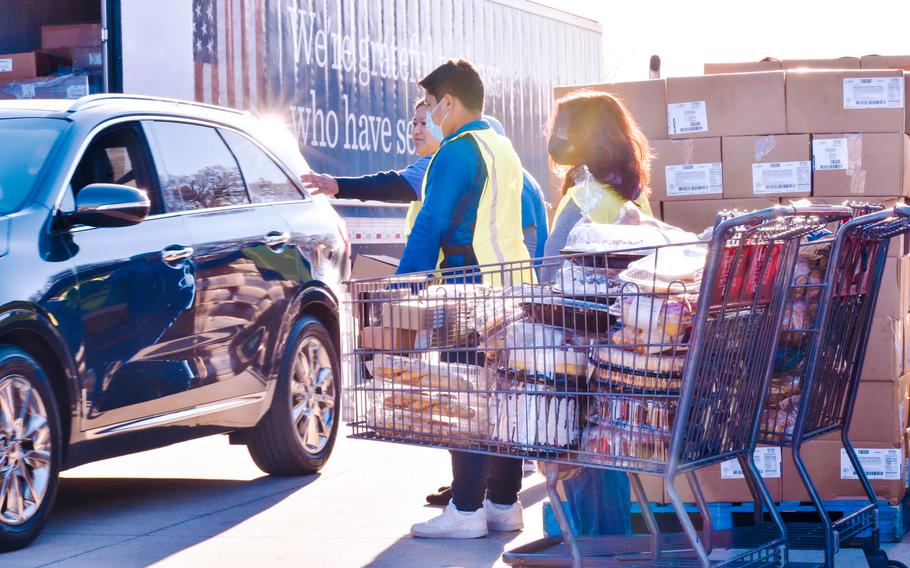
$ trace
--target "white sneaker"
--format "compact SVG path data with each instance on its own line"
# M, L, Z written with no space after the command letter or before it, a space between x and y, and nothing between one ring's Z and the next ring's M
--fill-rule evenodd
M488 533L486 512L484 508L471 512L463 512L458 510L451 500L444 510L442 514L426 522L414 524L411 528L411 536L425 538L442 538L465 539L485 537Z
M523 460L522 469L523 473L537 473L537 463L532 460Z
M511 505L504 505L493 503L488 499L484 499L484 510L486 513L486 518L487 528L491 531L508 532L523 530L523 509L521 503L517 502Z

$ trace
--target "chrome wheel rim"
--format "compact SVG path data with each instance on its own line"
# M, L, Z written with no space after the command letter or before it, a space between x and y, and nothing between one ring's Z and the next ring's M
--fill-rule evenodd
M335 417L335 381L330 355L321 341L314 337L307 337L302 342L296 356L292 373L292 419L296 429L299 442L307 454L319 454L327 446L332 433Z
M0 378L0 522L9 525L21 525L35 515L44 499L50 482L52 459L51 431L44 403L39 394L23 376L13 374Z

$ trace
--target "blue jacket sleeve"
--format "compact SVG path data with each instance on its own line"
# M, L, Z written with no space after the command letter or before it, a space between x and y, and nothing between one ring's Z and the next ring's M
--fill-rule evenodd
M407 203L417 199L417 194L401 173L393 171L386 171L360 177L336 177L339 189L337 197L344 199L375 200L390 202L400 202Z
M459 199L473 188L476 173L480 158L475 142L469 138L458 138L444 145L437 153L427 173L426 189L423 204L407 241L397 272L401 274L433 270L437 267L439 253L446 236L452 227L453 216L458 210Z
M399 171L402 178L410 185L414 192L415 196L419 199L425 175L433 156L424 156L417 161L411 164L404 169Z
M543 193L538 183L529 172L524 170L522 196L522 224L525 231L525 243L532 258L538 258L544 255L544 247L548 237L545 201Z

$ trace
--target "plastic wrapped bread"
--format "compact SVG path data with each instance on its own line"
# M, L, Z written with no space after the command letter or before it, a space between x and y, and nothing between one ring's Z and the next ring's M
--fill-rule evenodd
M539 384L514 382L510 390L497 393L490 398L490 417L492 425L492 438L496 440L530 446L566 447L577 442L580 436L578 404L574 397L559 394L553 387Z

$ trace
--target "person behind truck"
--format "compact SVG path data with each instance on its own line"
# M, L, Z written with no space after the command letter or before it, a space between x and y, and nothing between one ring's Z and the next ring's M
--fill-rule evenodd
M378 172L374 174L357 177L338 177L312 172L301 176L301 180L313 195L323 194L344 199L375 200L404 203L412 202L418 200L424 177L432 155L438 149L440 142L427 131L426 124L427 107L425 101L421 100L414 107L411 134L419 159L402 170Z
M422 201L408 220L409 236L397 273L402 274L491 263L526 261L531 258L523 243L521 217L522 165L508 139L495 133L483 119L484 85L476 69L467 60L455 59L441 65L420 81L428 104L427 127L432 135L443 140L429 166L421 193ZM414 537L437 538L476 538L485 536L490 531L514 531L523 528L522 509L517 497L522 481L521 460L452 451L453 478L452 499L440 516L412 526L411 533ZM518 280L532 273L519 271Z
M630 200L649 215L649 170L650 154L648 141L619 100L606 93L580 93L558 100L549 122L548 135L548 152L557 173L564 176L563 195L556 212L551 232L545 248L547 256L558 254L565 246L569 232L582 217L585 207L579 187L575 182L575 173L586 166L603 191L600 201L587 215L596 223L613 223L617 218L621 207ZM563 481L569 511L579 534L624 534L630 531L630 484L623 472L587 468L579 476Z

